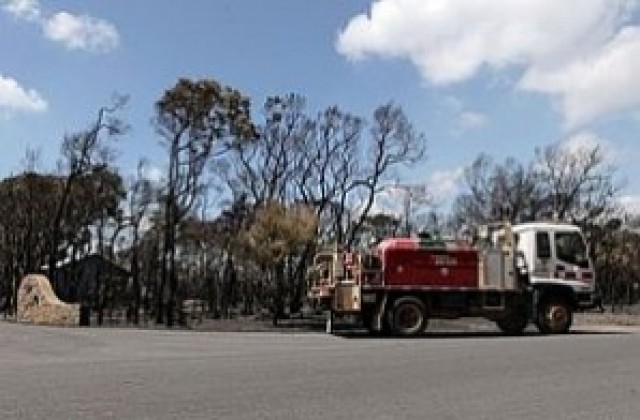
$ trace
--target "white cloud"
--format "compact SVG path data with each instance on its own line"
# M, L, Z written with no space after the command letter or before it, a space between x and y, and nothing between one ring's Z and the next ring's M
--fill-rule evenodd
M481 113L473 111L463 111L459 117L459 125L461 129L465 131L471 129L479 128L484 126L487 124L488 120L487 116Z
M4 0L3 10L17 18L33 23L41 27L45 37L54 42L59 43L71 50L81 50L93 52L108 52L116 48L119 44L120 36L116 26L107 21L84 14L77 15L63 10L53 14L44 13L38 0Z
M458 98L454 96L446 96L443 100L444 109L448 114L452 114L454 119L452 134L456 135L460 135L467 131L480 128L488 124L489 120L488 116L486 114L466 108L463 102Z
M407 199L410 199L411 213L418 213L430 209L450 205L453 199L459 193L465 169L463 168L457 168L449 170L440 170L432 172L427 176L425 181L409 184L405 183L401 183L390 185L377 195L370 213L375 214L381 213L391 215L400 218L404 217L406 209Z
M566 124L569 128L581 125L601 116L618 111L633 110L640 106L640 59L640 27L629 27L620 31L615 38L590 55L554 69L533 67L526 73L521 81L520 86L525 89L556 95L561 98L561 104Z
M403 183L396 183L398 184L389 185L376 195L374 203L370 213L375 214L380 213L392 215L398 218L403 218L406 209L407 199L410 199L412 206L418 205L430 204L432 196L426 183L407 184Z
M629 196L624 196L619 199L621 205L625 211L636 215L640 215L640 196L628 195Z
M23 87L14 79L9 77L5 77L0 74L0 111L9 112L41 112L47 109L47 103L38 92L32 89L27 89Z
M107 52L117 47L119 42L119 33L114 25L104 20L94 18L87 15L76 16L66 12L58 12L43 23L43 28L45 36L51 40L65 45L68 49L77 50L83 50L97 52Z
M158 167L153 165L147 164L142 167L142 171L141 176L145 179L151 182L156 184L162 181L164 177L164 171Z
M12 15L18 19L23 19L29 21L38 21L41 15L40 5L38 0L5 0L2 9Z
M464 168L457 168L450 170L434 171L429 177L427 184L427 189L430 191L432 203L439 204L450 201L452 198L456 196L460 189L460 183L464 175Z
M561 146L564 150L572 154L580 154L598 147L602 153L604 158L607 163L614 163L618 158L620 153L610 141L601 137L594 133L586 132L580 132L562 141Z
M640 106L639 63L633 61L640 51L640 39L637 28L629 25L630 16L640 8L639 0L589 0L569 1L547 0L469 0L461 1L439 0L376 0L369 13L355 16L338 36L336 49L350 59L359 60L372 56L408 59L418 68L425 80L436 85L442 85L469 80L485 67L497 71L507 68L521 71L518 88L554 95L559 99L567 127L574 128L602 115Z

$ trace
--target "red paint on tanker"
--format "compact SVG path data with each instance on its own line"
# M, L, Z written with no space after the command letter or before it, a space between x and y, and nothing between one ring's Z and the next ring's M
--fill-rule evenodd
M384 273L384 284L390 286L442 286L454 288L477 288L479 284L478 274L479 256L477 251L466 247L449 246L435 247L421 247L419 241L415 239L390 239L382 242L378 247L379 254L382 261Z

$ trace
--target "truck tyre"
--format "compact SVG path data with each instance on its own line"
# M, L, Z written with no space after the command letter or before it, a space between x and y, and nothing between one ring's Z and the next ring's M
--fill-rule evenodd
M390 325L393 333L400 336L412 336L420 334L425 329L427 321L426 312L426 308L424 304L421 300L414 297L403 297L396 300L393 304L390 313Z
M375 329L374 327L376 315L372 312L366 312L368 313L363 313L363 314L362 318L364 327L372 334L378 334L382 332ZM384 324L384 319L383 322Z
M544 334L561 334L569 332L572 322L572 308L566 301L557 299L551 299L542 303L539 308L538 313L537 326L540 332Z
M526 311L520 310L510 314L506 317L502 319L497 320L496 323L498 327L503 333L507 335L514 336L521 335L526 328L529 320Z
M388 334L389 330L387 321L383 315L381 322L380 329L373 328L376 321L376 313L363 314L363 325L371 335L380 336Z

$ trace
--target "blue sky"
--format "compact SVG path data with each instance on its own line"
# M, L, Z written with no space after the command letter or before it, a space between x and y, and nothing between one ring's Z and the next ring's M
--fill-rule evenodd
M558 141L571 146L600 143L626 183L623 201L640 210L640 150L636 134L640 127L640 3L636 0L577 0L565 3L554 0L354 0L342 1L248 0L132 1L121 0L0 0L0 169L2 174L18 171L27 146L41 149L45 167L53 167L63 134L84 128L115 91L132 95L123 116L133 129L119 144L119 165L125 172L132 172L138 159L145 156L160 169L165 156L150 125L154 102L181 77L211 77L240 89L258 106L269 95L293 92L304 94L313 110L334 104L366 116L377 106L391 100L403 106L417 128L428 136L429 158L410 180L430 183L438 195L445 197L456 187L463 169L482 151L500 159L509 156L532 159L535 148Z

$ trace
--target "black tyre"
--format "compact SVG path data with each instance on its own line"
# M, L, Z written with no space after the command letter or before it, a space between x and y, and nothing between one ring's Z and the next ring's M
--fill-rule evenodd
M370 333L375 334L379 332L374 328L375 320L375 315L374 313L366 312L368 313L363 313L362 317L363 325Z
M370 334L378 336L388 334L389 328L387 323L385 317L382 317L381 322L380 329L375 328L376 319L376 314L372 313L363 314L363 326L367 329Z
M400 336L412 336L417 335L423 332L427 324L426 307L422 301L413 297L403 297L394 302L390 312L390 325L393 333Z
M538 318L536 323L540 332L544 334L560 334L567 333L572 325L573 315L572 307L564 300L551 299L541 304L538 310Z
M500 319L496 321L497 326L504 334L514 336L522 334L526 328L529 320L526 311L518 311L509 315L503 319Z

